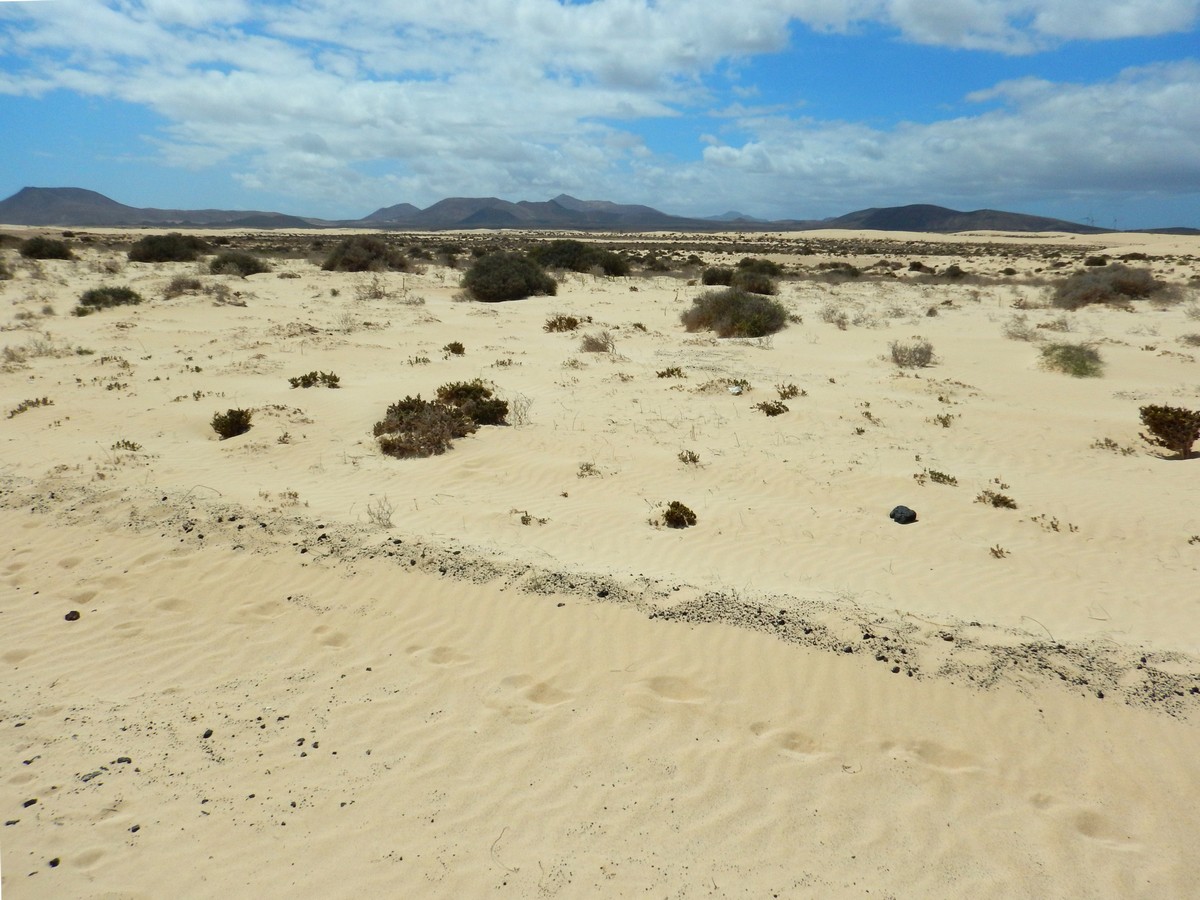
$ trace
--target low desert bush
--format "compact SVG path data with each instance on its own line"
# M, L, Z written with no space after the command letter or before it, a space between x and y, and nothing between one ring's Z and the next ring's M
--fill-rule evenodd
M481 380L477 379L470 382L453 382L440 386L437 390L438 401L459 411L477 425L497 426L507 424L509 405L506 401L494 398L492 389Z
M732 286L739 288L747 292L762 295L774 295L778 293L778 288L774 280L765 272L754 269L737 270L732 279Z
M442 349L445 354L449 355L461 356L465 354L465 347L460 341L450 341Z
M482 302L500 302L518 300L534 295L556 295L557 283L536 261L523 254L509 251L499 251L476 260L464 275L462 284L471 297Z
M581 340L580 347L581 352L604 353L612 353L615 349L615 339L609 331L603 330L598 332L586 334Z
M1140 434L1142 438L1153 445L1172 451L1180 459L1191 456L1193 444L1200 439L1200 412L1178 407L1149 405L1141 407L1139 411L1142 422L1148 432Z
M934 357L932 344L924 338L916 337L909 341L893 341L890 345L890 352L892 361L901 368L922 368L930 365Z
M662 522L666 527L680 529L696 525L697 521L696 513L679 501L673 500L668 503L661 516Z
M67 260L74 259L74 255L70 249L64 241L40 236L36 236L23 241L19 248L19 252L22 257L30 259L58 259Z
M756 273L770 277L777 277L783 274L782 266L775 262L767 259L747 257L739 261L737 265L739 273Z
M708 286L731 286L733 281L734 271L732 268L726 267L715 266L704 269L701 278L701 283Z
M172 232L167 234L147 235L141 238L132 245L127 255L130 261L139 262L187 262L196 260L198 256L208 251L210 247L205 241L195 235L184 235L178 232Z
M780 415L789 411L789 408L781 401L763 401L753 406L763 412L766 416L771 417Z
M1150 270L1142 268L1132 268L1119 263L1074 273L1056 286L1051 297L1051 304L1056 307L1073 310L1092 304L1127 305L1131 300L1148 298L1152 296L1162 300L1178 299L1178 291L1174 290L1166 283L1156 279Z
M999 508L1018 509L1017 503L1010 497L1002 493L997 492L990 489L985 489L979 493L975 499L975 502L991 506L994 508Z
M681 320L687 331L713 330L721 337L759 337L776 332L785 327L788 317L786 308L775 300L732 287L725 290L705 293L695 299L692 308L681 314Z
M684 372L679 366L672 366L662 370L657 371L656 374L658 378L682 378L686 377Z
M251 427L252 411L247 409L231 409L223 413L215 413L211 421L211 426L222 440L246 433Z
M123 305L135 305L143 302L142 296L128 287L102 287L90 289L82 294L79 300L79 304L74 311L76 315L87 315L99 309Z
M221 252L209 263L209 271L214 274L237 275L243 277L270 271L270 265L263 260L251 254L240 251L231 250Z
M391 270L400 271L408 271L408 261L404 254L390 246L381 238L368 235L353 235L342 240L332 249L323 262L321 268L326 271L358 272Z
M573 239L558 239L536 247L530 251L530 256L544 268L584 272L599 270L609 276L621 276L628 275L630 270L629 262L620 254Z
M319 385L333 389L340 388L340 376L331 372L312 371L303 375L289 378L289 382L292 388L309 388Z
M559 333L573 331L585 322L591 322L591 317L581 319L575 316L562 314L557 314L547 319L543 327L544 332Z
M175 276L164 289L163 294L164 298L169 299L186 294L191 293L198 292L203 289L203 284L198 278L185 276Z
M389 407L384 418L374 425L374 434L383 453L398 458L420 458L443 454L452 446L453 440L474 433L479 426L459 409L438 401L425 401L419 397L408 397Z
M1062 372L1075 377L1099 377L1103 371L1103 362L1098 350L1093 346L1084 344L1052 343L1041 347L1042 365L1049 370Z
M1043 337L1037 326L1031 323L1026 315L1021 312L1013 316L1004 324L1003 329L1004 336L1009 339L1031 342L1040 341Z

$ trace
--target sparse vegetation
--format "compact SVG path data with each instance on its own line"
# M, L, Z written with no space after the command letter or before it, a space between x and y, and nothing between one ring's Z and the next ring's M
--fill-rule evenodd
M584 272L598 270L609 276L624 276L629 274L630 268L629 262L618 253L573 239L559 239L535 247L530 252L530 256L539 264L545 268Z
M1150 444L1173 452L1177 458L1184 459L1191 456L1194 443L1200 439L1200 412L1178 407L1159 405L1147 405L1139 409L1141 420L1148 433L1142 433L1141 437Z
M289 382L292 388L309 388L319 385L333 389L340 388L340 376L331 372L313 371L302 375L289 378Z
M1056 307L1073 310L1092 304L1127 306L1131 300L1149 298L1153 295L1162 300L1178 299L1178 291L1171 289L1168 284L1157 279L1150 270L1142 268L1131 268L1119 262L1099 268L1093 268L1072 274L1056 286L1051 297L1051 304Z
M1090 446L1093 449L1103 450L1120 454L1124 456L1133 456L1138 452L1135 447L1127 446L1123 447L1116 441L1110 438L1095 439Z
M759 337L777 332L787 324L787 309L780 302L760 295L747 292L734 286L725 290L705 293L695 299L693 307L681 314L681 320L687 331L712 330L720 337Z
M46 406L53 405L53 402L47 397L42 397L22 401L14 408L8 412L7 418L11 419L31 409Z
M509 405L506 401L494 398L492 389L479 378L469 382L455 382L444 384L437 389L438 401L459 411L470 419L475 425L490 425L495 426L507 424Z
M908 341L893 341L890 345L891 360L898 366L902 368L922 368L928 366L933 360L934 356L932 344L927 339L916 337Z
M452 355L457 356L461 356L465 354L465 347L461 342L455 341L450 341L442 349L444 353L448 356Z
M586 322L590 323L592 317L585 317L583 320L575 316L562 314L556 314L547 319L543 327L544 332L557 333L574 331L582 324Z
M201 254L208 252L211 248L205 241L195 235L186 235L176 232L166 234L148 235L141 238L132 245L127 255L129 260L135 262L188 262L196 260Z
M506 251L500 251L480 258L473 263L464 276L462 285L471 297L481 302L499 302L519 300L534 295L556 295L557 283L536 261L521 253Z
M223 413L215 413L211 421L211 426L222 440L246 433L252 426L252 411L248 409L232 408Z
M251 275L269 272L271 267L263 260L249 253L233 250L220 252L209 264L209 271L214 274L235 275L246 277Z
M782 401L763 401L753 406L763 412L766 416L771 417L780 415L789 411L789 409Z
M584 335L580 343L581 352L600 353L611 353L615 351L615 340L612 334L606 330Z
M439 401L427 401L417 397L408 397L389 407L384 418L374 425L374 434L383 453L398 458L422 458L445 453L456 439L474 433L479 426L461 410Z
M1041 350L1043 367L1053 371L1058 371L1076 377L1100 377L1103 372L1103 362L1098 350L1093 346L1084 344L1053 343L1043 346Z
M49 259L70 260L75 258L73 253L64 241L41 236L34 236L21 243L18 251L21 256L27 259L45 260Z
M657 378L686 378L684 371L679 366L672 366L656 372Z
M135 305L143 302L142 296L128 287L103 287L91 289L82 294L74 313L80 316L87 315L99 309L125 305Z
M1043 337L1037 326L1033 325L1025 314L1019 313L1010 318L1003 327L1004 336L1009 339L1030 342L1040 341Z
M985 489L979 493L975 499L975 502L991 506L995 508L1017 509L1018 507L1015 501L1009 496L990 489Z
M321 267L326 271L357 272L376 272L388 270L403 271L408 270L408 261L403 253L391 247L382 238L366 235L353 235L339 242L326 257Z
M781 401L800 397L807 396L807 392L802 390L794 383L776 385L776 390Z
M673 500L668 503L661 516L662 524L669 528L680 529L697 525L697 515L689 508L679 501Z
M684 449L679 452L678 457L679 461L686 465L699 465L700 459L699 455L695 452L689 449Z
M203 289L203 284L198 278L187 276L174 276L162 292L165 299L169 299L186 294L198 292Z
M121 451L136 452L142 450L142 445L126 439L120 439L113 444L110 449L114 451Z
M701 276L701 284L708 286L732 286L734 270L729 267L714 266L705 269Z
M757 269L740 269L733 275L732 286L753 294L773 296L778 293L778 288L774 280L766 273Z

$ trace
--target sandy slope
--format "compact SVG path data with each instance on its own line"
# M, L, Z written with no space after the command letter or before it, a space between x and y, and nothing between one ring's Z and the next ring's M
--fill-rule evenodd
M1037 304L1045 290L1020 278L967 286L895 280L785 282L780 297L801 320L768 340L728 342L683 332L677 318L701 288L669 275L614 279L567 276L557 297L490 306L455 301L457 274L444 268L382 278L389 297L358 300L369 281L293 259L249 280L201 276L240 294L217 306L207 293L160 299L167 281L195 265L104 267L115 251L88 250L80 262L23 266L1 287L7 346L31 357L0 372L0 409L51 399L0 422L0 734L0 858L5 896L221 896L832 896L1187 896L1196 822L1200 631L1195 614L1200 525L1199 461L1163 461L1137 439L1139 404L1200 405L1196 350L1178 340L1200 330L1187 308L1079 311L1059 338L1097 342L1108 365L1103 379L1076 379L1040 369L1036 345L1003 337L1015 303ZM439 458L401 462L378 454L370 427L396 399L476 376L494 382L520 423L481 430ZM992 251L926 260L990 274L1009 266L1024 274L1098 251L1150 253L1157 273L1182 282L1199 272L1195 238L980 235L943 239ZM127 283L154 302L80 318L65 315L86 286ZM589 317L616 337L615 354L581 353L580 334L547 334L541 325L557 312ZM901 372L888 359L888 342L916 335L934 343L937 365ZM251 432L219 442L208 425L215 410L254 408ZM696 529L655 529L647 521L672 498L697 511ZM289 388L288 377L317 369L340 374L340 390ZM754 408L790 383L805 391L774 418ZM892 258L908 262L937 240L896 235ZM898 502L917 508L921 522L902 529L886 517ZM972 502L986 488L1011 495L1016 511ZM845 258L833 242L790 262ZM1029 323L1053 324L1062 312L1031 308ZM913 479L931 471L954 475L957 487ZM813 235L779 236L777 258ZM752 389L735 397L720 380L745 379ZM828 242L880 237L837 233Z

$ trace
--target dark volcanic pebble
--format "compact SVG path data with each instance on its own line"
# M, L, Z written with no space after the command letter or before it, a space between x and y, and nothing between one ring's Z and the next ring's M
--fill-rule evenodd
M210 738L213 734L213 729L206 729L202 736L204 740Z
M80 619L81 615L79 611L75 610L70 610L64 617L66 621L76 621Z
M57 867L60 863L60 859L56 857L48 861L48 865L52 868Z

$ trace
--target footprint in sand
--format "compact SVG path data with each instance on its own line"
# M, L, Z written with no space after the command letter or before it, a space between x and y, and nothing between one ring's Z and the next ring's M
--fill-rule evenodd
M546 709L563 703L571 698L570 694L559 689L545 681L540 681L527 674L518 674L503 679L500 683L501 691L497 697L488 701L488 705L515 724L527 724L533 721Z
M1037 810L1051 813L1054 817L1064 821L1081 836L1118 847L1129 847L1135 844L1132 836L1120 828L1115 822L1096 810L1078 808L1068 804L1062 804L1053 796L1040 792L1030 796L1030 803Z
M932 768L948 772L964 772L978 769L977 759L966 753L934 742L921 740L904 744L885 743L881 745L881 751L894 757L909 757Z
M411 657L418 658L438 666L449 666L458 665L466 662L470 659L452 647L442 645L431 648L421 645L410 645L404 649Z
M681 703L695 703L704 700L707 694L686 679L672 676L658 676L642 682L650 691L663 699Z
M793 730L775 730L766 722L757 722L750 725L750 732L757 737L761 737L781 751L799 758L812 758L823 754L823 750L815 739L801 732Z
M315 628L313 632L317 637L319 641L322 645L338 649L346 646L349 642L349 636L342 632L330 629L328 626L322 625Z

